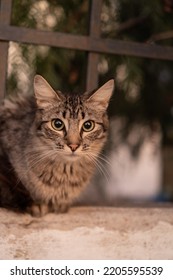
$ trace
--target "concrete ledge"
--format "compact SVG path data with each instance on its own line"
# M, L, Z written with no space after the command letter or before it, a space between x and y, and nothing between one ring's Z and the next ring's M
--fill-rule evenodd
M19 214L13 213L4 209L0 209L0 259L173 259L173 208L169 208L152 207L148 208L132 207L73 207L69 213L60 215L50 214L42 218L34 218L27 214Z

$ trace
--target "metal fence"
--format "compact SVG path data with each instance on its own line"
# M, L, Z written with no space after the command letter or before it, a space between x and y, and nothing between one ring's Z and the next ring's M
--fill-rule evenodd
M150 58L156 59L173 60L173 47L158 46L154 44L146 43L127 42L119 40L101 38L100 29L100 18L103 0L90 0L90 15L89 32L88 36L78 35L74 35L67 33L44 31L28 28L13 26L11 24L12 0L0 0L0 99L4 98L6 90L6 79L8 60L8 49L10 41L21 43L40 45L47 45L59 48L65 48L85 51L88 53L87 60L88 59L86 77L86 89L89 90L98 86L98 74L97 67L100 53L114 54L119 55L125 55Z

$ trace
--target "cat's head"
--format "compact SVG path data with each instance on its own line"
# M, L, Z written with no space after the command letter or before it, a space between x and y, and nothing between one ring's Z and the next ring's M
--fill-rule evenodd
M83 95L69 94L63 94L59 91L55 92L52 88L42 76L36 74L34 81L34 89L37 107L38 107L36 121L36 125L38 132L38 137L41 137L42 143L54 150L54 152L59 154L64 159L73 160L84 156L94 158L97 156L104 144L107 136L108 120L106 112L114 86L114 81L110 80L97 90L91 93L84 93Z

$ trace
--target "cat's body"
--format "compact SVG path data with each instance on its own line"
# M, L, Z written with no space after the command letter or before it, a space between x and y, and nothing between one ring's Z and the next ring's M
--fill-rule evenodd
M19 96L13 100L5 100L4 105L0 109L0 206L14 208L21 210L27 210L35 215L42 215L50 211L55 212L62 212L66 211L70 203L77 197L87 184L91 178L95 169L97 158L107 138L108 120L106 112L107 106L113 90L113 80L110 81L94 93L86 93L82 95L64 95L59 92L55 92L42 77L37 75L34 82L35 96Z

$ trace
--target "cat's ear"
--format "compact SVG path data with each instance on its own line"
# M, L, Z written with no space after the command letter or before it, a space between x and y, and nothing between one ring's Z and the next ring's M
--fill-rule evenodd
M91 95L87 100L87 102L92 102L93 105L94 103L97 109L98 106L98 109L106 110L108 106L110 98L111 98L113 92L114 86L114 81L115 80L111 79L102 86Z
M48 83L41 75L36 75L34 78L34 91L37 104L39 108L43 108L43 109L52 103L56 102L61 100L59 96Z

